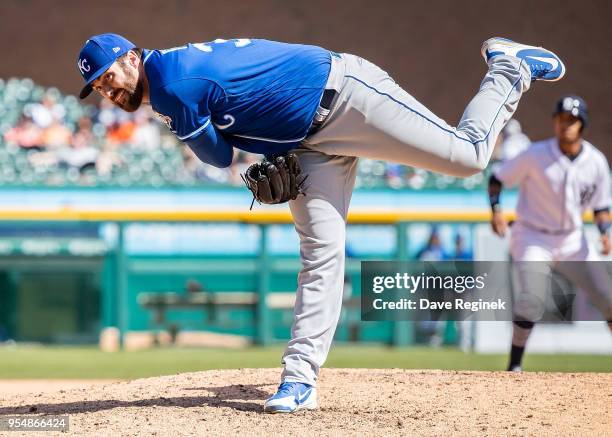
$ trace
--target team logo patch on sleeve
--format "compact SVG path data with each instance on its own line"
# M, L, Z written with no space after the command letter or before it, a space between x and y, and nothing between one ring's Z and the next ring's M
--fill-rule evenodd
M155 111L153 111L155 116L158 120L164 124L171 130L172 130L172 121L171 117L167 116L166 116Z

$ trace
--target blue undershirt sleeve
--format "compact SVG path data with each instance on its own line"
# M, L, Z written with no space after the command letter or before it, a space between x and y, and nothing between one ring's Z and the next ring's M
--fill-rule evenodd
M185 142L199 159L203 162L214 166L220 168L228 167L232 163L233 153L233 147L219 134L210 122L205 129L192 138L185 140Z

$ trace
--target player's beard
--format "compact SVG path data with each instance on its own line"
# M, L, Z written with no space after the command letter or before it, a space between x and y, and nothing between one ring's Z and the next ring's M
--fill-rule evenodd
M120 102L113 102L120 108L127 112L133 112L137 110L140 106L142 102L143 94L143 83L138 79L133 87L128 87L124 88L119 92L125 93L125 97L121 95L122 101Z
M126 94L120 96L121 102L113 101L116 105L127 112L134 112L139 108L142 102L144 88L143 81L138 72L138 70L131 70L124 68L127 78L125 87L118 92L121 94Z
M133 91L131 91L126 89L127 95L128 95L125 101L123 102L122 109L128 112L133 112L137 110L140 106L142 102L143 94L143 86L142 81L138 80Z

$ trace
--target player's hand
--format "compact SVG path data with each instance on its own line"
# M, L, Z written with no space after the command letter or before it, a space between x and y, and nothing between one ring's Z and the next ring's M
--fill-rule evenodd
M607 233L600 236L600 240L602 245L602 252L601 250L602 255L606 255L606 256L610 254L612 247L612 246L609 235Z
M507 222L502 212L497 211L493 213L491 221L491 226L494 233L501 237L505 236L507 228Z

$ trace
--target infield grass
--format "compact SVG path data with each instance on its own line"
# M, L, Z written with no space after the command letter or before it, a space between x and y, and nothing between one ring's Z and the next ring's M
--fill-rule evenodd
M161 348L130 352L104 353L93 347L62 347L20 346L0 346L0 379L129 379L214 369L280 367L280 361L283 350L281 346L247 348L234 350L222 349ZM427 347L392 348L380 346L335 345L332 349L326 367L349 368L389 368L467 370L504 370L507 360L506 354L482 355L462 352L455 348L445 348L435 349ZM612 372L612 355L543 355L527 354L524 365L526 371L576 372Z

